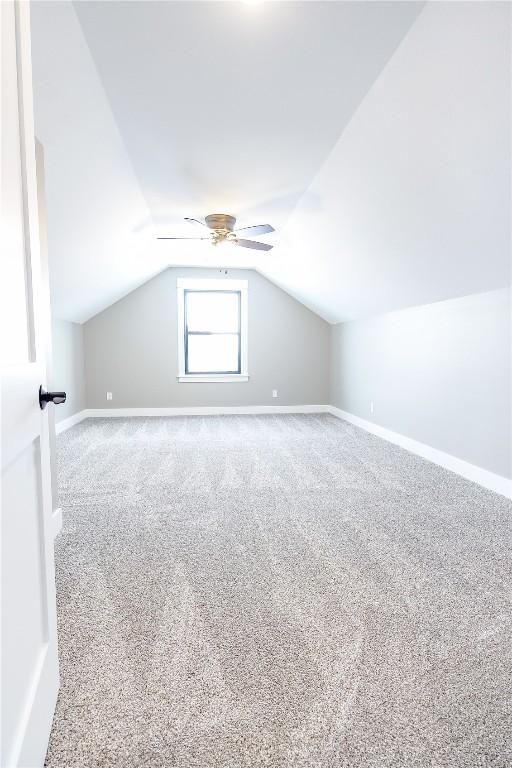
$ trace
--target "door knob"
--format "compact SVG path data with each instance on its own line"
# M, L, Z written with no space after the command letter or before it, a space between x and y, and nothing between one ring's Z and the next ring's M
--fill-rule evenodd
M39 392L39 402L41 410L45 409L47 404L52 401L55 404L63 404L66 400L66 392L48 392L40 385Z

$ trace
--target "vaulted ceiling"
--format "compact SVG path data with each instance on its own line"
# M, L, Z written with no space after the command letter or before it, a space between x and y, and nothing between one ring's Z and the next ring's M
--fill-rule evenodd
M82 322L169 265L254 266L331 322L499 286L509 275L509 164L508 159L510 31L503 31L510 9L498 3L342 2L267 2L252 7L240 2L37 2L32 9L36 130L45 148L53 309L58 317ZM215 211L235 214L240 226L269 221L278 232L265 238L276 246L264 254L232 247L214 248L208 243L155 241L157 234L192 235L182 217L200 217Z

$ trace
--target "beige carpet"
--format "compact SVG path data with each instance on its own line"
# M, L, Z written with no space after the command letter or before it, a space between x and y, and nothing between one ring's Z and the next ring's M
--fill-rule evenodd
M442 768L512 767L511 509L508 501L330 416L282 416L88 420L58 438L64 528L57 541L56 561L62 685L46 765L52 768L78 766L175 768Z

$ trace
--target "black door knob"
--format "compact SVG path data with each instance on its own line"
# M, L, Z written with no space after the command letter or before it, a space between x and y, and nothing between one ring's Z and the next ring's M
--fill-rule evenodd
M48 392L40 385L39 392L39 402L41 410L45 409L47 404L52 401L55 404L63 404L66 400L66 392Z

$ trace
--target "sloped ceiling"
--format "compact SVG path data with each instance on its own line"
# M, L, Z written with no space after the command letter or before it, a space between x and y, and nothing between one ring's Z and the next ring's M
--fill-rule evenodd
M509 29L507 4L385 2L267 2L254 7L238 2L37 2L32 8L36 128L46 152L53 309L58 317L82 322L168 265L254 266L331 322L489 288L507 279L509 237L506 187L510 177L508 146ZM209 244L156 242L156 234L190 234L181 217L222 211L237 215L240 226L269 221L279 232L268 237L275 249L262 254L231 247L213 249Z
M427 5L357 111L284 227L281 249L268 269L268 275L329 320L335 322L505 287L510 284L511 258L511 112L510 3L457 3L438 2Z
M52 311L57 318L82 322L163 269L167 262L152 255L151 243L145 234L135 232L136 224L149 216L149 210L140 189L72 5L66 2L51 4L35 2L31 4L33 77L36 134L44 146Z

